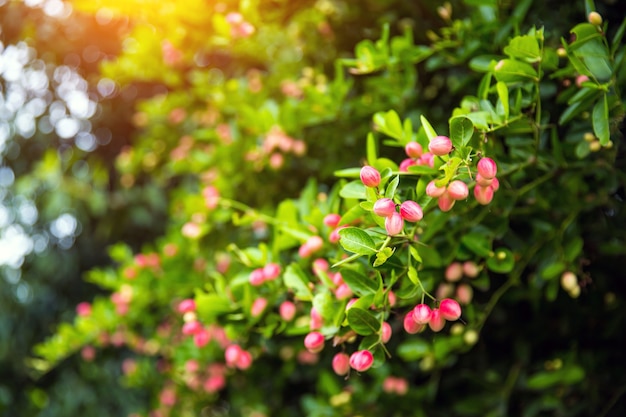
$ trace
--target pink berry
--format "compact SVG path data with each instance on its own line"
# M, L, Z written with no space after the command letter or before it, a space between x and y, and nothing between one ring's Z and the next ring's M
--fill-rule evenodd
M87 302L80 302L76 307L76 312L78 316L83 316L81 317L89 316L91 313L91 304Z
M477 168L478 172L483 178L487 179L491 179L495 177L497 173L497 166L494 160L487 157L483 157L478 161Z
M330 266L327 260L322 258L318 258L313 261L312 267L313 271L316 275L320 273L321 272L326 272L328 271Z
M353 296L353 292L352 291L348 285L344 283L343 283L339 285L335 291L335 297L339 300L343 300L349 298Z
M471 261L465 261L462 267L464 275L468 276L470 278L475 278L480 272L480 270L478 266L475 262Z
M243 350L239 345L233 344L234 345L229 345L225 350L225 359L226 365L233 367L237 365L235 364L239 361L239 357L240 357Z
M388 322L383 322L381 328L381 340L383 343L387 343L390 339L392 335L392 329Z
M401 204L400 209L400 213L402 218L407 221L411 222L415 222L420 221L423 217L423 212L421 206L416 202L411 200L407 200Z
M320 329L323 325L323 319L319 312L313 307L310 312L310 328L311 330Z
M203 328L203 329L193 335L195 345L199 348L200 348L204 346L210 342L211 336L208 330L207 330Z
M442 318L449 321L454 321L459 319L461 315L461 307L457 301L449 298L446 298L440 302L439 309Z
M482 205L487 205L492 201L494 192L493 188L491 186L485 187L479 186L481 185L476 185L474 189L474 196L477 202Z
M307 334L304 340L304 345L306 349L310 352L315 353L321 352L324 348L325 338L320 332L314 331Z
M280 274L281 270L280 265L279 265L275 263L269 263L264 266L263 271L263 275L264 273L265 280L272 280L277 278Z
M350 366L350 358L347 354L343 353L337 353L333 358L332 362L332 366L333 370L336 374L341 376L345 375L349 372Z
M391 307L395 306L395 305L397 301L397 297L395 293L393 291L389 290L387 294L387 297L390 308Z
M409 158L402 160L399 166L399 171L402 172L408 172L408 168L411 166L417 165L418 163L416 160Z
M181 301L178 305L178 311L183 314L188 312L192 312L196 310L196 305L194 300L192 299L186 299Z
M435 180L431 180L428 184L426 188L426 194L431 197L433 198L437 198L441 196L442 194L446 192L446 188L444 187L437 187L435 183Z
M433 310L432 308L432 313L431 318L428 324L431 330L435 332L438 332L442 330L445 325L445 320L441 313L440 309L434 308Z
M296 307L294 303L290 301L285 301L280 305L279 309L279 313L282 319L288 322L292 320L293 320L294 317L296 312Z
M453 207L455 203L455 199L454 201L447 191L441 195L438 199L438 205L440 209L440 210L445 212L450 211Z
M256 299L255 299L252 305L250 310L252 317L257 317L261 315L265 309L268 303L267 299L263 298L264 297L260 297Z
M404 316L403 325L404 328L407 333L411 334L415 334L422 330L424 327L424 325L418 323L414 320L413 311L411 310Z
M442 156L446 155L450 153L452 149L452 142L448 137L444 136L435 136L430 142L428 147L431 153L437 156Z
M410 158L419 158L423 153L423 149L421 145L417 142L410 142L405 145L405 151L406 155Z
M262 268L257 268L250 273L249 277L249 281L251 285L255 286L259 286L263 284L265 280L265 276L264 271Z
M384 217L388 217L392 215L392 214L396 212L396 204L391 199L387 198L383 198L376 201L373 208L374 213L379 216Z
M373 364L374 359L372 353L367 350L361 350L353 353L350 357L350 366L357 371L362 372L368 370Z
M252 365L252 361L253 361L252 355L249 351L243 350L242 350L235 365L238 369L242 370L246 370L247 369Z
M484 187L489 186L491 185L494 179L495 178L488 179L484 177L479 173L476 176L476 183L479 185Z
M380 184L381 178L380 173L374 168L370 166L364 166L360 172L360 178L363 184L367 187L376 187Z
M445 279L450 282L457 282L462 278L463 274L463 268L461 262L452 262L446 269L444 275Z
M455 298L458 300L460 304L467 305L470 303L473 297L473 290L471 286L467 284L460 284L457 288Z
M421 303L414 308L412 312L412 317L415 322L421 325L428 324L431 318L432 314L432 310L428 305Z
M451 198L455 200L461 200L466 199L469 194L468 186L462 181L458 180L453 180L455 181L450 182L447 188L448 193Z
M494 176L492 183L490 187L492 188L494 192L498 191L499 187L499 180L495 177Z
M312 236L306 241L306 245L310 248L311 252L316 252L322 249L323 245L323 240L320 236L314 235L316 236Z
M323 223L327 226L331 228L336 228L338 225L341 219L340 215L335 213L331 213L331 214L326 215L323 220Z
M426 152L418 159L417 164L425 166L434 167L434 159L435 155L434 154L430 152Z
M404 225L404 221L402 217L399 212L395 212L385 219L385 226L387 233L391 236L396 235L402 232Z
M183 334L188 336L191 335L195 334L201 331L202 331L203 328L200 322L196 320L192 320L183 324L182 331Z

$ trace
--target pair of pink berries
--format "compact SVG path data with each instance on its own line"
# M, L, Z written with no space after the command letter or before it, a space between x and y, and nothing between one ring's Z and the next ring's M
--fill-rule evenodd
M347 227L345 225L339 226L341 220L341 216L336 213L330 213L324 217L323 222L325 225L332 229L328 239L332 243L337 243L340 238L339 232L342 228Z
M404 319L404 327L407 332L411 334L415 334L422 330L427 324L433 332L437 332L441 331L445 325L445 321L455 321L459 319L461 315L461 308L458 302L452 299L446 298L439 303L439 307L431 309L428 305L422 303L417 305L415 308L407 313Z
M426 194L431 197L438 199L438 206L442 211L446 212L452 209L456 201L463 200L467 198L469 194L468 186L462 181L458 180L453 180L446 186L442 187L438 187L435 180L431 180L426 187Z
M497 164L490 158L484 157L480 159L477 165L476 185L474 189L474 196L479 204L486 205L492 201L494 194L499 188L499 182L496 177L497 171Z
M372 367L374 360L373 354L367 350L360 350L349 355L342 352L337 354L333 357L332 364L333 371L338 375L342 376L348 374L351 368L359 372L363 372Z
M252 355L249 351L245 350L240 346L236 344L233 344L228 346L225 350L225 360L227 366L237 368L241 370L246 370L252 365L253 359Z
M435 156L432 152L428 152L424 153L421 145L417 142L410 142L405 145L405 152L408 158L403 160L400 164L399 169L400 172L408 172L408 167L416 165L421 165L433 167L434 165L434 156Z
M323 247L324 243L322 237L315 235L310 237L307 241L300 246L299 251L299 256L302 258L307 258L316 252L320 251Z
M387 233L391 236L396 235L402 232L404 225L404 221L415 222L420 221L423 217L423 210L419 204L411 200L407 200L400 205L400 211L396 211L396 205L393 200L386 198L382 198L375 202L373 209L374 213L385 218L385 226Z
M279 264L273 263L268 263L262 268L258 268L252 271L249 277L249 281L251 285L255 286L259 286L266 282L274 280L280 275L281 269Z

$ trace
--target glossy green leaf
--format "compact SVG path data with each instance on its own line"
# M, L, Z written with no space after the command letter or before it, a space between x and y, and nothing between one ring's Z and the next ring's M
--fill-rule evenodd
M361 297L367 295L371 294L375 294L379 289L377 283L372 279L361 273L348 268L344 268L340 270L344 281L350 288L354 293Z
M308 284L310 282L301 267L296 264L290 264L283 275L283 279L285 286L294 292L296 298L304 300L312 300L312 294Z
M509 84L509 83L526 82L531 81L533 82L538 81L537 71L528 63L509 59L504 59L499 61L494 68L494 75L497 80Z
M601 99L597 102L593 109L592 118L593 129L595 134L598 138L601 145L605 146L609 143L610 139L609 122L609 113L607 96L603 95Z
M491 248L492 246L492 238L487 235L483 232L477 232L465 233L461 238L462 244L468 248L472 252L479 256L484 257L488 257L492 252Z
M366 336L380 331L381 323L373 314L366 310L353 306L347 312L347 319L350 326L357 334Z
M454 146L458 148L465 146L469 143L473 134L474 130L474 126L471 120L464 116L457 116L449 119L450 131L450 138Z
M509 45L504 48L504 52L511 58L522 60L529 63L539 62L541 59L541 55L538 41L535 36L527 35L514 37L509 43Z
M433 138L437 136L437 134L430 123L428 121L422 114L420 118L421 123L424 130L429 141L433 139Z
M347 251L357 254L364 255L369 255L374 254L377 250L374 241L371 236L361 229L354 227L348 227L342 229L338 232L341 238L340 241L341 246Z
M407 362L419 360L425 356L430 352L430 344L426 340L419 338L415 337L408 340L399 345L397 351L398 356Z
M497 90L500 102L504 111L504 116L505 120L509 118L510 111L509 104L509 99L508 88L506 84L502 82L498 82L496 85Z
M366 188L360 180L352 181L348 183L341 189L340 194L341 197L347 199L366 199Z

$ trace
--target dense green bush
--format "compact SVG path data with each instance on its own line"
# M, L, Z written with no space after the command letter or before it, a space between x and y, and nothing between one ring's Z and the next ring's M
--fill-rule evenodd
M73 324L63 323L49 339L35 347L27 365L42 376L69 357L81 355L85 372L97 372L115 348L121 353L124 386L146 393L146 404L127 407L136 415L430 415L622 415L625 381L618 364L624 303L617 260L624 255L624 152L621 132L624 110L622 99L625 21L613 21L608 6L598 15L592 2L564 9L557 20L551 3L525 1L515 5L485 2L410 5L398 1L238 2L208 6L199 0L150 10L130 1L108 2L74 1L75 8L99 17L130 19L118 58L102 62L100 78L115 81L117 94L137 102L131 118L137 135L119 151L110 170L109 211L97 221L114 228L120 217L115 204L139 206L133 202L168 200L167 218L147 224L162 233L139 248L124 238L108 250L112 265L88 270L84 278L107 292L79 304ZM418 326L412 309L424 303L449 319ZM358 350L372 353L345 376L340 361ZM33 407L54 403L53 394L39 391ZM83 156L93 164L96 153Z

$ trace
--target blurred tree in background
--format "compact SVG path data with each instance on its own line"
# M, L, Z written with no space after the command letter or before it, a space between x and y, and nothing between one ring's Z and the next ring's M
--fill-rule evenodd
M593 3L521 2L367 0L170 2L60 0L0 1L0 414L8 416L115 416L173 408L170 415L406 415L623 415L626 382L618 367L625 309L619 259L624 256L624 178L623 105L618 99L611 105L613 149L592 150L582 134L592 129L589 114L602 87L617 92L624 87L623 48L615 56L611 81L576 96L574 66L547 68L551 75L541 81L542 110L525 103L532 88L520 87L518 99L527 114L537 112L551 126L568 110L568 121L545 133L533 152L522 128L508 126L497 144L486 147L508 167L504 193L489 216L467 209L466 214L486 219L482 231L494 237L494 246L511 248L520 263L533 254L510 291L497 292L507 273L485 272L475 285L475 303L488 312L476 346L458 347L453 337L435 337L431 349L419 341L393 340L391 363L345 381L332 373L328 351L311 367L301 355L303 326L282 329L275 313L246 327L241 323L252 294L236 285L247 281L246 257L277 257L288 266L285 254L298 240L283 242L261 220L263 216L290 217L291 206L298 207L298 223L320 226L321 212L338 209L335 171L364 164L366 139L372 128L389 135L373 115L393 110L418 127L424 114L438 132L446 132L453 111L470 108L492 60L498 61L512 38L526 34L533 27L545 27L546 61L556 60L556 50L575 24L585 21ZM238 310L217 311L199 307L199 314L221 324L232 341L245 331L256 361L248 373L231 375L224 390L195 389L183 370L193 360L210 363L224 355L215 345L205 351L175 336L181 323L173 304L191 296L200 305L212 284L215 295L232 291L243 297ZM477 255L453 242L462 222L453 220L425 274L441 281L447 263ZM595 7L610 22L605 39L621 39L623 11L616 2L596 2ZM206 210L207 191L262 213L257 219L246 210ZM559 277L566 269L578 272L582 295L573 299L559 288ZM75 320L77 303L93 301L93 323L76 319L73 331L58 324ZM394 395L382 383L398 373L412 387L407 395ZM135 303L128 314L113 314L128 287ZM380 150L382 157L397 161L405 155L397 144ZM225 259L243 264L222 275L219 264ZM562 141L563 155L557 155L555 141ZM275 287L269 298L288 290Z

